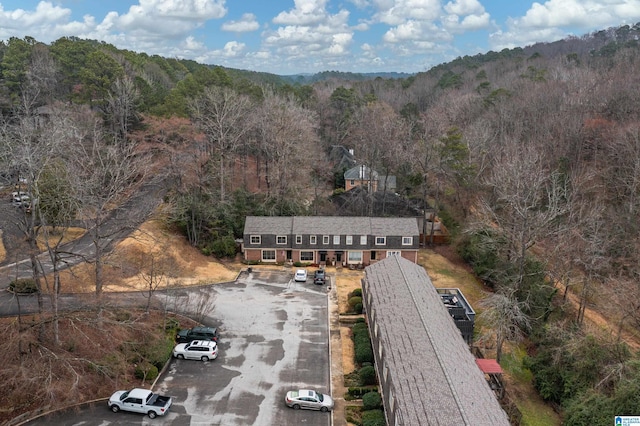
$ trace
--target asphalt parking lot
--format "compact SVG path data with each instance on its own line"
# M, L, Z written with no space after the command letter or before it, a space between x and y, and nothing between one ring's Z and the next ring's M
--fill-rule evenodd
M284 396L287 390L302 388L314 389L323 393L330 393L330 359L327 287L314 285L310 279L305 283L292 282L292 271L262 271L243 275L234 283L180 290L174 297L195 301L205 292L210 292L209 300L214 299L212 312L202 321L206 325L219 326L219 358L210 362L183 360L172 360L167 369L157 382L153 391L173 397L173 406L166 416L153 419L136 414L110 412L105 402L67 412L55 414L31 421L29 425L59 424L64 425L109 425L113 424L196 425L331 425L331 414L311 411L289 409L284 403Z

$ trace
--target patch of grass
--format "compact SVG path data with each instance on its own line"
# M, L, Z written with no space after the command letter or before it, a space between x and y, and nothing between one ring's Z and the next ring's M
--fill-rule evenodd
M61 235L62 229L55 229L48 227L49 234L48 235L48 243L51 247L59 243L62 244L75 240L83 235L87 231L82 228L68 228L64 229L64 234ZM47 243L44 238L44 234L40 233L37 239L37 243L39 248L44 251L47 247Z
M559 426L563 423L557 413L550 407L540 403L536 400L519 399L516 404L521 412L522 416L521 426Z
M519 396L513 400L523 416L521 426L560 426L562 423L560 416L538 396L532 384L533 376L530 370L523 366L523 358L527 355L524 347L521 345L511 347L506 351L501 360L501 366L505 372L513 380L513 385L506 388L508 392L512 386L517 388Z
M509 353L504 354L501 360L501 366L512 378L514 380L522 384L527 384L531 383L533 376L530 370L524 367L522 361L526 354L526 350L520 346L511 349Z

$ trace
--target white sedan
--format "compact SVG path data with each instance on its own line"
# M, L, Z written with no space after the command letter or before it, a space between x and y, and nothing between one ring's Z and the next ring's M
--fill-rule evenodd
M295 273L294 277L294 281L299 282L306 282L307 278L307 271L304 269L298 269Z
M334 406L334 400L328 395L319 393L313 390L295 390L287 392L285 399L285 405L294 409L305 409L318 410L325 412L332 410Z

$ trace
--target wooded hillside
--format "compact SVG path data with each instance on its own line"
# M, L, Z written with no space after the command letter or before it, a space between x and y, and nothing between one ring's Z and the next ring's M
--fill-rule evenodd
M99 229L108 211L150 176L171 183L166 200L171 206L169 221L181 229L191 244L217 256L233 255L245 215L335 214L329 195L342 187L344 169L330 154L337 145L354 150L355 162L397 179L396 192L409 202L431 205L454 233L454 244L476 272L496 292L486 303L484 320L495 329L499 358L503 342L527 340L531 355L524 360L542 397L562 411L567 425L608 424L613 416L640 413L640 359L637 348L622 341L622 330L640 339L640 67L639 23L557 42L466 57L404 79L342 80L329 73L328 78L305 86L288 84L278 76L227 69L121 50L103 43L64 37L48 46L28 37L0 43L0 110L2 114L0 161L4 181L21 185L38 201L24 217L22 229L32 251L44 223L63 229L79 218L90 221L96 232L96 295L101 293ZM618 325L618 335L603 335L583 327L585 307L594 305ZM355 214L383 215L391 213L367 196ZM579 307L575 312L563 303L567 291L579 297ZM34 260L34 281L41 286L39 268ZM56 259L56 247L49 247L52 259Z

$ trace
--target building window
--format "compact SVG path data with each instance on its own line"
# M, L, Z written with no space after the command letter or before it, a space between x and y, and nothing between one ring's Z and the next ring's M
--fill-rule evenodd
M374 250L372 250L370 254L370 259L372 260L376 260L376 251Z
M317 244L317 236L313 235L311 236L310 237L310 244L315 244L313 245Z
M330 236L326 235L324 236L323 237L323 244L329 244L330 240Z
M375 244L378 245L386 245L386 237L376 237L375 240Z
M413 237L402 237L402 245L413 245Z
M360 235L360 245L366 245L367 243L367 237L366 235L362 235L361 237Z
M352 263L357 264L362 263L362 251L349 251L348 254L348 263Z
M276 236L276 243L279 244L286 244L287 242L287 237L285 236Z
M350 180L350 185L353 186L355 185L355 180Z
M314 259L314 252L312 251L301 251L300 254L300 261L313 261Z
M353 236L349 235L347 235L346 238L346 245L352 245L353 243Z
M265 261L275 261L276 259L276 251L274 250L263 250L262 253L262 260Z
M400 256L401 254L401 252L399 251L387 251L386 255L387 257L394 256Z
M336 245L340 245L340 235L334 235L333 238L333 244Z
M261 242L261 236L257 235L251 235L250 238L250 243L253 244L260 244Z
M296 244L302 244L302 235L296 235Z

